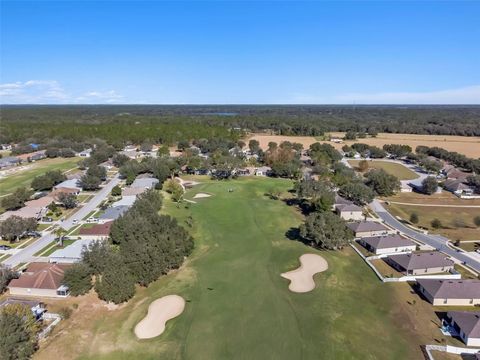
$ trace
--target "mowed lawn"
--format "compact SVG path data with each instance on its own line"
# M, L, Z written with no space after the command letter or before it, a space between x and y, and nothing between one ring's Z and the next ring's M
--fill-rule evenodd
M64 358L101 359L302 359L421 359L419 340L414 332L404 326L404 314L391 287L380 282L357 254L348 248L340 252L317 251L285 236L288 230L301 224L301 215L282 201L269 199L264 193L274 187L286 194L293 184L285 180L249 178L232 181L216 182L208 180L188 191L186 198L192 199L197 192L210 193L213 197L196 199L196 203L176 205L166 200L164 211L175 216L183 225L186 219L194 225L190 228L196 239L196 249L184 266L138 292L133 300L114 311L109 311L91 296L68 301L82 303L69 320L63 321L37 355L38 359ZM157 338L139 341L134 336L133 327L145 316L149 304L154 300L169 294L182 295L187 301L184 313L167 323L166 331ZM298 257L305 253L317 253L327 258L329 269L315 277L317 288L310 293L296 294L288 291L288 281L280 277L280 273L299 267Z
M395 176L400 180L412 180L418 178L417 174L405 166L401 164L387 161L375 160L367 160L370 169L383 169L388 173ZM359 163L362 160L347 160L354 168L357 168Z
M41 175L50 170L58 170L65 171L76 167L76 166L80 158L54 158L52 159L45 159L29 164L21 165L27 168L0 178L0 196L2 196L14 192L16 188L23 186L29 188L34 177Z

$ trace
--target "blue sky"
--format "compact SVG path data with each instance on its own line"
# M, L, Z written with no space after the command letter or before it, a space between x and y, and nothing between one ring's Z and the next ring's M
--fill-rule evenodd
M323 104L380 103L480 103L480 2L416 2L412 1L394 2L297 2L240 2L82 1L29 2L1 0L1 25L0 102L5 103L152 103L156 104L303 103Z

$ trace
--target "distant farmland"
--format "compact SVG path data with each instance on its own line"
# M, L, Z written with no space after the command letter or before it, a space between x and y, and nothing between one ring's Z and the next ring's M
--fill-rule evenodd
M380 147L386 144L401 144L410 145L413 150L420 145L432 147L440 147L450 151L455 151L463 154L469 157L476 158L480 158L480 137L471 137L440 135L427 135L399 134L381 133L375 138L370 138L358 139L354 141L346 141L341 144L330 142L335 148L340 149L345 144L350 145L356 142L364 143ZM260 134L254 134L249 139L255 139L259 141L262 149L268 149L268 142L275 142L279 143L283 141L298 142L303 144L304 148L308 148L311 144L318 141L315 137L301 136L287 136ZM343 137L345 133L329 133L334 137Z

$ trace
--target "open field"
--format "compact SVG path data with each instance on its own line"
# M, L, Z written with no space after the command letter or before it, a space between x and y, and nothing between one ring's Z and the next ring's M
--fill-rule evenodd
M381 147L386 144L401 144L410 145L414 150L418 145L423 145L431 147L438 146L450 151L456 151L470 157L476 158L480 158L480 137L465 137L459 136L429 135L399 134L379 133L376 138L370 138L358 139L354 141L346 141L340 144L328 142L338 149L341 149L344 144L350 145L356 142L364 143ZM267 149L270 141L279 143L283 141L298 142L303 144L304 148L308 148L311 144L318 141L315 137L301 136L288 136L259 134L254 134L247 139L255 139L259 141L262 149ZM343 137L345 133L330 133L331 136L338 137Z
M420 345L442 338L434 322L436 317L430 305L420 299L407 284L382 284L357 254L350 248L337 252L318 251L285 237L288 230L299 225L303 216L280 200L272 200L263 194L273 186L285 193L293 184L287 180L245 178L239 180L224 182L205 181L186 194L191 196L199 191L215 195L195 204L173 204L166 198L164 211L177 217L182 224L190 215L197 248L183 267L158 280L147 288L139 288L135 298L123 306L108 308L91 294L78 298L48 302L54 311L66 305L79 304L71 318L61 322L36 355L37 359L257 359L421 359ZM156 299L173 294L181 295L186 301L185 311L168 323L162 336L147 340L137 340L134 334L135 325L146 315L149 304ZM307 252L321 255L328 263L328 270L315 275L316 288L309 293L297 294L288 290L289 281L281 277L280 273L297 268L299 256ZM381 343L364 340L382 338ZM460 344L454 339L448 339L453 344ZM410 305L411 299L416 299L416 304Z
M369 169L383 169L388 173L395 176L400 180L412 180L418 178L417 174L408 168L400 164L393 162L377 160L368 160ZM348 160L349 164L356 168L361 160Z
M414 226L426 228L432 233L437 233L446 236L452 241L459 240L475 240L480 239L480 229L475 226L473 222L473 217L480 215L480 208L454 207L448 207L412 205L406 205L390 203L387 207L392 214L408 221L412 213L417 212L419 219L419 223ZM443 228L437 229L433 229L430 222L437 217L441 221Z
M46 171L57 170L65 171L75 167L80 158L54 158L52 159L45 159L29 164L27 169L12 174L0 179L0 196L2 196L13 192L17 188L22 186L29 187L34 177L39 175L43 175Z
M404 192L400 192L390 197L383 198L384 200L394 202L415 204L424 205L438 205L443 206L447 205L462 206L466 207L471 206L480 206L480 199L461 199L449 192L445 190L441 193L429 195L424 194L415 192L408 193Z

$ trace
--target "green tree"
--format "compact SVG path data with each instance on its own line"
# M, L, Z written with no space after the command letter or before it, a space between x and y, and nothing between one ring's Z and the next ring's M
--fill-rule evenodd
M258 141L254 139L251 139L248 144L249 150L250 150L252 154L257 154L260 150L260 145Z
M101 182L101 179L95 176L87 174L86 174L81 177L80 182L80 186L81 186L83 190L89 191L94 190L98 190L100 186Z
M184 192L182 187L178 181L172 179L168 179L165 183L163 187L164 190L170 194L171 194L171 197L174 202L178 202L181 198L182 197Z
M368 170L369 166L369 164L367 160L360 160L357 167L360 172L366 172Z
M95 289L100 299L117 304L127 301L135 295L135 282L134 278L131 274L131 271L125 265L121 256L117 253L112 252L108 258L104 259L105 263L105 267L101 275L99 275L95 284Z
M430 195L435 193L437 191L438 187L438 183L435 177L431 176L427 176L422 182L422 191L426 194Z
M411 213L410 218L410 222L414 224L418 224L419 220L419 217L417 213L416 212L412 212L414 213Z
M436 218L431 221L431 225L434 229L438 229L442 227L443 226L441 221L437 218Z
M17 240L23 236L30 231L34 231L37 227L37 223L36 219L32 218L27 218L25 219L15 215L8 218L0 223L0 236L6 240L12 242Z
M480 227L480 214L479 216L475 216L473 220L474 224L478 227Z
M2 360L29 360L37 348L37 335L40 330L39 325L33 315L31 309L27 306L20 304L11 304L0 309L0 354Z
M170 154L169 147L167 145L163 145L159 147L157 152L157 156L161 158L166 157L168 157Z
M18 277L17 272L11 268L6 266L2 264L0 264L0 295L5 291L8 285L11 280Z
M311 213L306 219L305 223L300 226L300 233L302 237L313 242L318 246L327 249L333 250L340 249L347 245L354 237L352 232L346 225L345 221L336 215L330 212Z
M122 192L121 188L117 185L113 187L111 193L112 196L121 196Z
M74 194L71 194L63 192L61 192L58 197L59 202L67 209L72 209L76 207L78 203L77 198L78 197Z
M87 176L90 176L98 178L103 181L106 180L107 175L107 171L105 167L103 166L97 165L93 165L95 166L90 166L86 172Z
M375 194L372 189L359 181L355 182L350 182L343 185L339 188L339 194L343 197L353 202L357 205L362 206L367 204L373 201Z
M71 296L77 296L86 294L92 287L92 281L91 270L88 265L82 262L74 264L70 267L66 269L64 275L63 284L68 286Z
M20 208L24 206L26 201L29 199L32 194L32 192L28 190L24 187L19 187L11 194L2 198L1 205L7 210L15 210Z
M376 169L368 172L366 176L366 185L370 187L377 195L384 196L391 196L400 189L400 182L396 176L388 174L388 173L382 169Z

